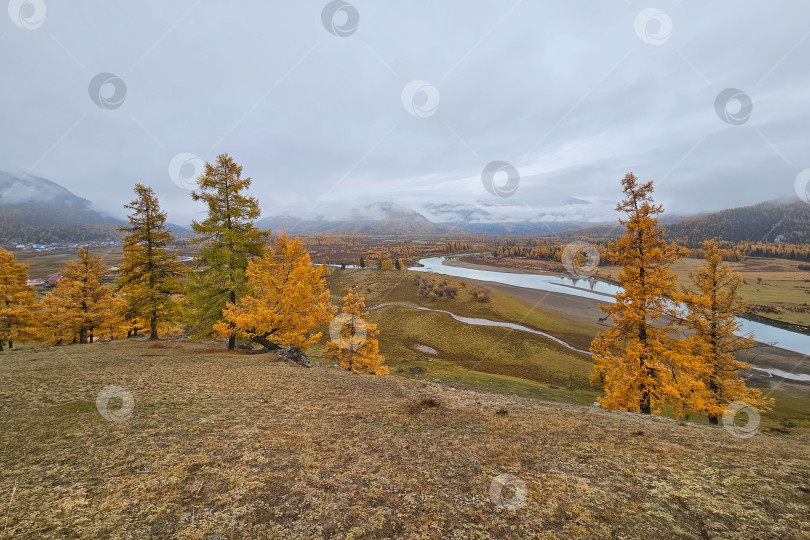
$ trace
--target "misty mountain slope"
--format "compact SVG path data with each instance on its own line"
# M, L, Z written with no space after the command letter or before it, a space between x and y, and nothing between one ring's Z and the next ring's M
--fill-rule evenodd
M766 202L751 206L729 209L674 221L662 215L661 221L666 231L666 238L690 247L699 247L703 241L717 238L731 242L780 242L796 244L810 243L810 204L798 202ZM614 238L625 230L617 223L609 225L598 225L563 231L557 234L562 238Z
M28 175L23 177L4 171L0 171L0 207L18 206L32 208L65 208L91 210L91 202L79 197L57 183L40 177Z
M18 243L85 242L121 237L118 226L127 225L126 221L106 215L93 207L91 202L76 195L57 183L44 178L33 176L22 177L0 170L0 243ZM189 236L193 234L190 228L167 222L167 226L177 236Z
M283 230L295 234L336 234L340 235L355 234L388 235L418 235L464 233L464 229L451 225L433 223L420 213L389 203L381 203L364 207L355 211L351 218L343 220L302 219L292 216L272 216L259 220L256 225L262 228L269 228L276 232Z
M23 178L4 171L0 171L0 242L44 243L59 242L81 242L106 239L118 235L117 226L122 225L122 221L106 216L94 209L89 201L79 197L55 182L37 176L27 176Z
M382 235L420 235L443 234L506 235L520 236L525 235L543 235L562 230L578 228L582 223L555 221L500 221L492 214L481 208L468 205L428 205L427 209L434 215L438 215L448 221L433 221L421 213L390 202L369 205L354 210L352 217L345 219L303 219L293 216L270 216L259 221L257 225L278 232L285 230L293 234L359 234Z
M668 237L689 246L694 246L707 239L720 238L726 241L774 242L778 240L793 244L810 243L810 205L800 201L787 203L767 202L751 206L730 209L683 220L666 226Z

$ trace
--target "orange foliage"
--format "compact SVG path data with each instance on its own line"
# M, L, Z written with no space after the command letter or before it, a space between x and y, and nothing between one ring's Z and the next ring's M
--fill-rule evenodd
M28 275L28 266L18 262L13 254L0 248L0 350L4 349L2 343L7 342L10 349L15 341L27 341L35 339L38 327L35 313L36 307L35 298L36 294L33 287L27 285Z
M367 323L364 319L368 314L365 310L364 297L359 295L357 285L351 289L345 297L341 314L336 317L330 329L331 339L327 344L322 354L326 358L337 360L342 367L360 373L373 373L379 375L388 375L389 371L387 367L382 365L385 359L379 353L379 344L377 338L379 334L376 324Z
M265 256L251 260L246 269L248 293L235 304L228 302L223 314L225 320L214 325L214 330L222 337L229 337L234 330L238 336L251 339L265 346L269 344L281 347L294 346L305 350L320 339L321 332L313 332L315 328L330 321L336 309L330 304L330 294L322 274L322 267L313 266L309 254L298 239L291 240L285 233L276 239L273 247L268 247Z
M686 290L688 310L684 325L692 332L688 341L693 354L702 360L704 364L699 372L706 389L690 397L690 408L707 413L711 423L717 423L725 408L732 402L743 401L762 410L770 408L771 400L765 400L759 390L748 388L739 374L740 370L748 369L748 365L737 360L735 352L753 347L755 343L751 336L736 337L742 325L734 318L745 313L746 307L740 298L738 291L743 279L723 261L718 243L708 240L704 245L706 264L691 276L696 292Z
M667 405L674 405L678 414L682 408L685 396L691 396L703 386L695 372L699 370L697 361L674 335L674 329L666 318L673 313L673 303L680 299L676 286L676 277L668 267L682 255L682 249L663 240L664 231L658 224L657 215L663 212L663 207L654 204L651 196L653 189L652 181L640 186L631 172L622 181L626 198L616 208L627 216L619 221L627 228L625 234L609 244L609 258L624 267L618 278L623 289L615 295L616 304L599 306L612 317L613 327L597 336L590 346L596 366L592 381L601 381L606 392L599 402L605 407L651 414Z

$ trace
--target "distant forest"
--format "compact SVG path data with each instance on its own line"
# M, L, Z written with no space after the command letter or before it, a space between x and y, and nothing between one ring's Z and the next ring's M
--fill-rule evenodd
M95 212L76 208L33 208L0 206L0 243L26 243L49 244L54 242L63 243L79 243L121 238L121 233L117 230L118 222L102 216Z
M802 202L785 204L764 203L752 206L727 210L688 219L665 226L669 238L691 248L700 246L705 239L719 238L726 242L735 243L741 242L758 243L810 244L810 205Z
M810 261L810 205L800 202L786 204L767 203L717 212L664 225L667 240L675 241L692 251L693 256L702 257L701 246L704 240L719 239L723 256L727 260L738 260L745 256L774 257L806 261ZM79 243L122 238L117 228L119 222L91 210L72 208L46 208L0 207L0 243ZM558 232L543 236L527 235L500 238L487 235L470 236L478 239L498 256L520 256L532 258L559 260L561 246L572 239L595 243L601 251L606 248L607 240L615 237L622 229L617 225L594 226ZM457 242L446 247L448 252L462 251L467 242Z

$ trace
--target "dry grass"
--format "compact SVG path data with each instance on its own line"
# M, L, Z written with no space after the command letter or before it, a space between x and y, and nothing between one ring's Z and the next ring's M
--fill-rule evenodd
M449 388L418 381L353 374L321 365L310 369L270 361L272 356L209 352L213 344L169 343L158 349L137 341L46 349L30 349L0 355L0 381L2 456L0 536L20 538L487 538L589 537L662 538L807 538L810 533L810 452L807 431L738 439L721 428L687 425L594 409ZM95 406L96 395L108 384L123 387L134 396L133 416L121 424L105 420ZM493 478L508 472L526 483L527 498L517 510L495 506L488 492Z
M739 262L729 262L732 269L740 273L745 281L740 290L743 300L749 304L749 311L754 314L788 323L810 327L810 271L800 270L798 266L806 263L784 259L756 258L751 257ZM673 269L678 276L679 283L684 286L692 286L688 274L696 271L705 263L700 259L683 258L674 264ZM601 266L597 272L597 276L616 280L620 271L619 267Z

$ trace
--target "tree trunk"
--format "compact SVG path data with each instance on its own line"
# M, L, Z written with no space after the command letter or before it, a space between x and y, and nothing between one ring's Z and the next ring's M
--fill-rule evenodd
M262 336L257 335L252 338L252 342L253 341L265 347L269 351L281 349L282 348L278 345L269 341L266 335Z
M150 322L150 335L149 339L152 340L157 340L158 338L157 325L157 318L153 317Z
M709 415L709 423L713 425L717 425L718 423L718 416L714 415Z
M641 393L639 407L642 414L651 415L651 402L650 391L646 387L643 388Z
M9 350L13 348L13 342L10 338L8 341L8 348Z
M236 337L235 333L231 333L229 337L228 344L228 350L235 350L236 346ZM236 295L234 290L230 290L230 302L235 305L236 302ZM233 327L233 323L231 323L230 326Z

